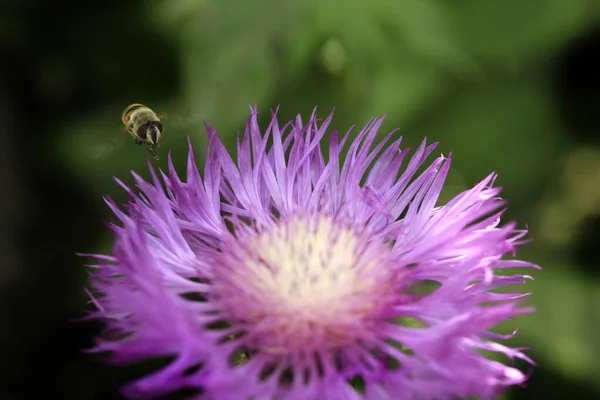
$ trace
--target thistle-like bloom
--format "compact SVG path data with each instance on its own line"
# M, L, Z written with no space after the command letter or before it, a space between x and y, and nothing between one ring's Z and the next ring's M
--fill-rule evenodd
M122 184L132 199L123 209L107 201L121 222L113 227L116 237L112 256L95 256L98 261L92 277L96 292L91 317L104 319L108 325L93 351L111 353L113 361L125 363L169 356L166 366L124 388L128 397L155 397L184 388L198 389L197 398L216 400L449 399L472 396L488 399L509 386L524 383L526 375L506 363L518 358L533 363L521 350L497 343L512 336L491 332L495 324L531 310L520 306L526 294L493 290L525 282L529 275L498 275L510 268L537 267L531 263L503 258L514 250L526 233L511 223L500 225L503 203L493 173L443 206L435 206L450 166L450 157L438 157L418 175L419 169L437 145L421 144L403 168L409 149L400 150L401 138L389 143L394 133L374 145L382 119L372 119L350 143L346 157L341 152L351 133L340 138L335 130L325 139L332 115L320 123L313 114L306 125L299 117L280 129L275 112L264 134L258 127L256 109L252 109L243 138L238 140L236 164L213 129L207 125L209 140L203 178L198 171L190 144L186 182L179 178L169 158L169 173L161 173L164 186L152 168L152 184L134 173L137 190ZM481 351L498 353L503 362L484 356Z

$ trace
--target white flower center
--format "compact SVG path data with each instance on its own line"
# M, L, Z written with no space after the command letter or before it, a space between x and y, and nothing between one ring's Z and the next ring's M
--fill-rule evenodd
M214 293L224 317L245 330L250 340L263 349L285 352L301 350L338 348L371 336L378 325L388 318L384 313L397 298L397 270L391 262L389 246L339 224L327 217L309 218L296 217L265 231L247 237L243 235L223 252L215 271Z

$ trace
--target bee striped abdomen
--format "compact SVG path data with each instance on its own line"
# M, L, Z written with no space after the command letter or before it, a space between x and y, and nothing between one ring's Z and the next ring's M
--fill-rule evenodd
M147 108L147 107L141 104L132 104L125 109L122 114L122 122L127 126L129 126L131 117L133 112L142 108Z

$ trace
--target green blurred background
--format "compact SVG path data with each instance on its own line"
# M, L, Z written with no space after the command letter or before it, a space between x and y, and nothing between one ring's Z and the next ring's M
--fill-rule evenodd
M406 144L416 145L424 136L441 143L439 152L455 154L444 196L445 200L496 170L509 203L508 217L528 225L535 240L518 254L543 266L526 289L535 293L529 302L538 310L532 315L519 317L513 325L521 328L513 344L532 346L531 355L539 363L526 389L515 388L504 399L547 398L600 399L600 254L596 246L600 232L600 56L600 3L596 0L372 0L236 1L196 0L75 2L46 0L0 2L0 164L2 180L0 298L1 400L56 396L63 399L118 399L117 387L153 366L107 367L79 350L90 345L99 324L71 322L85 306L86 271L74 252L108 252L111 237L104 223L112 217L100 198L107 193L121 203L127 199L112 177L131 183L131 168L147 176L146 151L121 132L120 113L127 104L139 101L168 116L159 165L164 168L170 148L178 170L183 171L189 134L201 159L205 142L204 119L217 129L233 152L235 133L244 126L249 104L258 104L264 124L271 109L279 105L282 120L301 112L307 119L315 105L323 118L335 107L334 128L346 131L353 123L360 127L372 116L387 114L383 132L399 127Z

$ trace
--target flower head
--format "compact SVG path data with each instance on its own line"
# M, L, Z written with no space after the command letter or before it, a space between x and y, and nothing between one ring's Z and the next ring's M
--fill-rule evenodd
M97 293L91 317L104 319L108 327L93 350L110 353L113 361L124 363L159 357L172 357L165 367L129 385L124 391L131 397L153 397L183 388L196 388L200 399L291 399L446 399L471 396L489 398L508 386L523 383L527 378L520 370L483 356L480 349L532 362L519 350L497 342L509 338L490 331L497 323L531 310L519 307L525 294L492 290L526 282L528 275L498 275L498 270L537 266L503 257L514 251L525 233L512 223L500 225L503 203L492 174L445 205L435 206L451 163L449 157L439 156L422 173L416 174L436 146L423 142L409 159L409 149L400 150L401 138L391 142L394 132L373 146L383 119L372 119L350 143L346 157L341 154L351 132L340 138L335 130L325 139L332 115L320 123L313 114L305 125L300 117L280 128L275 113L264 134L258 127L256 109L252 109L244 137L238 140L236 163L211 127L207 126L209 141L203 178L198 171L190 144L186 182L179 178L169 157L169 173L161 173L164 186L152 168L152 184L134 173L138 191L121 184L132 198L122 210L110 200L106 201L121 221L112 227L117 237L112 256L98 256L93 281ZM322 143L327 141L328 153L324 155Z

